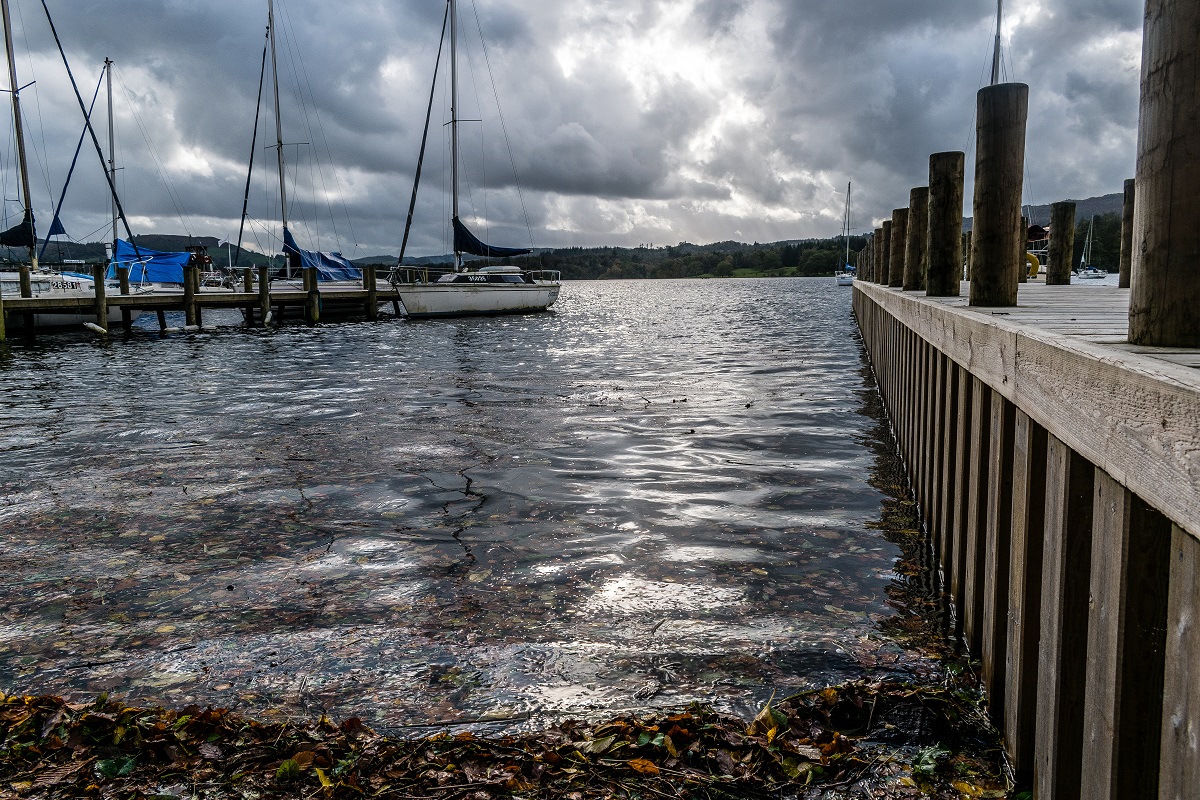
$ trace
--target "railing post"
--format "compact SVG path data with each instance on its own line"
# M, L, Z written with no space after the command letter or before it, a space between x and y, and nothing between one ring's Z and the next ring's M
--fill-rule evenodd
M1124 190L1119 271L1119 288L1131 288L1133 234L1135 205L1136 179L1127 179L1124 183Z
M891 287L902 288L904 280L905 258L909 212L908 208L894 209L891 222L890 261L887 286Z
M1200 51L1195 40L1200 27L1200 4L1158 0L1147 0L1145 7L1139 135L1136 184L1138 197L1134 216L1129 341L1137 345L1200 348L1200 266L1195 257L1200 248L1200 201L1194 188L1200 184L1200 125L1196 124L1200 113Z
M926 286L927 296L934 297L959 296L963 272L963 251L962 212L964 193L965 152L944 152L930 155L928 221L926 236L927 269Z
M1051 207L1051 237L1049 247L1049 262L1047 266L1046 285L1069 285L1071 281L1071 271L1074 254L1076 205L1074 202L1065 201L1053 203Z
M1024 170L1025 136L1028 107L1028 85L1012 83L984 87L978 94L976 165L973 210L973 244L970 306L1010 307L1016 305L1020 270L1024 269L1024 262L1017 263L1018 254L1024 252L1024 232L1019 231Z
M905 269L903 277L903 290L908 291L923 291L926 287L926 242L928 234L929 204L930 189L926 187L911 188L906 240Z

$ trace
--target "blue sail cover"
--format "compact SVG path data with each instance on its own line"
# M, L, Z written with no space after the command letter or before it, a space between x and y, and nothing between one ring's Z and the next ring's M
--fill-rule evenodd
M106 278L112 279L117 277L116 270L117 266L127 266L130 270L130 281L136 283L146 283L182 284L184 280L184 267L192 256L187 252L162 252L139 246L135 249L128 241L118 239L114 257L110 262Z
M351 280L361 280L363 274L339 253L300 250L297 245L290 231L285 227L284 232L284 253L290 256L299 256L302 268L315 267L317 271L318 281Z
M484 257L503 258L527 254L531 252L531 249L508 248L490 246L479 240L457 217L452 220L454 232L454 251Z

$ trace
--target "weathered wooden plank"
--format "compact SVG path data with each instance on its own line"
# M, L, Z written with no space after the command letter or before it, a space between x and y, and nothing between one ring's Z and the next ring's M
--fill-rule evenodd
M1171 666L1166 675L1164 690L1164 713L1159 780L1159 800L1193 800L1200 795L1200 543L1174 525L1170 556L1170 584L1167 619L1166 663Z
M981 381L972 375L971 408L971 428L967 449L970 471L964 548L966 557L963 591L963 625L966 642L972 654L981 654L983 640L984 586L988 505L988 489L990 478L991 409L993 392Z
M988 454L990 479L987 487L986 550L983 588L982 673L989 697L990 713L997 726L1002 728L1004 721L1005 687L1007 664L1008 609L1011 555L1015 414L1015 406L994 392L991 397L991 424Z
M1083 730L1084 736L1081 797L1087 800L1151 800L1158 797L1159 754L1161 745L1167 603L1171 534L1170 523L1105 472L1097 468L1095 483L1089 617Z
M1039 716L1036 732L1034 778L1035 795L1041 800L1080 800L1083 712L1090 583L1095 467L1051 434L1047 443L1045 520L1037 699Z
M958 484L957 477L957 437L959 426L959 368L951 360L943 358L946 367L943 402L944 411L940 482L942 489L939 500L938 526L939 546L948 587L952 582L953 563L956 557L953 539L954 511L957 503Z
M1015 418L1012 504L1012 531L1007 640L1004 735L1010 760L1019 778L1024 782L1032 775L1037 716L1038 662L1047 475L1047 432L1019 410Z
M951 594L955 609L955 634L965 638L965 594L968 552L966 543L968 534L970 505L969 500L971 477L971 444L974 402L973 396L974 380L967 370L958 367L957 428L955 434L955 463L953 513L951 529L953 565L950 576Z

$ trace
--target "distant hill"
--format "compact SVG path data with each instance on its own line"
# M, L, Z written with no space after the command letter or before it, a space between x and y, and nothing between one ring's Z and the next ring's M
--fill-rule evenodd
M1089 219L1092 216L1099 216L1113 213L1122 214L1124 198L1123 193L1114 193L1102 196L1079 200L1069 200L1076 203L1076 218L1077 222ZM1048 224L1050 217L1050 204L1027 207L1026 212L1033 223L1044 225ZM972 218L964 218L963 231L972 231Z

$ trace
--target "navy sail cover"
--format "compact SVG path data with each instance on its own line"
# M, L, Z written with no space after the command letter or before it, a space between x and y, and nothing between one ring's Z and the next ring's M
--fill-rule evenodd
M26 210L21 223L0 233L0 245L15 247L33 248L36 244L36 239L34 231L34 222L31 211Z
M319 281L348 280L361 280L362 275L361 271L339 253L335 252L308 251L299 249L289 229L284 228L284 245L283 250L286 255L298 257L302 268L315 267Z
M454 251L484 257L503 258L528 254L531 250L527 249L496 247L490 246L480 240L462 223L458 217L453 217L452 221L454 232Z
M187 252L168 252L158 251L139 246L135 249L128 241L118 239L114 256L110 262L105 278L112 279L117 278L116 267L129 267L129 280L135 283L145 283L182 284L184 280L184 267L192 256Z

